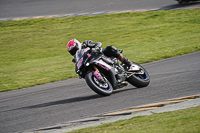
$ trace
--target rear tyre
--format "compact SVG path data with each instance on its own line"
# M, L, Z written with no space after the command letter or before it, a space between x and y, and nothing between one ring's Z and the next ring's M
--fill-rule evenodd
M112 94L113 90L113 88L111 84L108 80L104 83L100 83L98 79L93 75L93 72L90 72L86 74L85 78L86 82L91 89L98 94L104 96L108 96Z
M140 65L134 62L131 62L136 65L138 65L141 69L141 71L145 73L141 74L134 74L127 79L128 82L132 85L138 88L140 88L148 86L150 82L150 77L147 71Z

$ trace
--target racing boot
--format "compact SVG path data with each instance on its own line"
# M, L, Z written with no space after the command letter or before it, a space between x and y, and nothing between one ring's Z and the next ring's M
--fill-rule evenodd
M127 66L127 71L132 72L140 71L140 67L139 67L135 65L131 63L133 62L130 61L121 54L120 54L118 58L121 62Z
M132 65L131 61L130 61L121 54L120 54L117 59L118 59L124 64L128 67L128 71L131 70L131 65Z

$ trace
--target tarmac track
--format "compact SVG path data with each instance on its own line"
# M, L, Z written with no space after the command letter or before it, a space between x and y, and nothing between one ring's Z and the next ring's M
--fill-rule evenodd
M125 108L159 102L168 99L191 95L200 94L200 84L199 80L200 70L200 52L199 52L189 54L167 59L146 64L143 64L151 76L151 84L147 87L138 89L130 85L114 92L111 96L106 97L102 97L96 94L88 87L83 79L73 79L51 83L22 89L13 91L0 93L0 133L9 133L27 131L33 131L33 130L66 122L85 118L92 116Z
M12 20L30 18L40 18L43 16L70 16L91 15L106 14L106 13L119 11L130 10L134 10L153 9L162 10L181 9L185 9L198 7L200 6L200 2L199 1L182 4L181 5L176 2L178 1L172 0L120 0L55 0L13 0L0 0L0 21Z
M28 131L33 131L33 130L66 122L85 118L92 116L125 108L163 101L167 99L191 95L200 94L200 88L199 75L200 73L200 52L190 54L142 65L149 71L151 78L151 84L147 87L138 89L130 85L122 89L115 91L110 97L102 97L94 93L86 84L84 80L77 79L73 79L36 86L13 91L0 93L0 133L8 133ZM127 0L105 0L94 2L91 0L56 0L58 1L51 0L45 1L47 0L0 0L0 21L11 20L18 18L68 14L71 16L104 14L110 12L129 10L154 9L168 10L173 9L185 9L199 6L199 2L195 2L187 4L178 5L176 1L170 0L143 0L139 1Z

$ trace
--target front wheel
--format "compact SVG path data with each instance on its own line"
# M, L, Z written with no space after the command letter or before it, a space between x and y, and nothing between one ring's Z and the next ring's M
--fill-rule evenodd
M129 83L138 88L145 87L149 85L150 81L150 77L147 71L140 65L134 62L131 63L138 66L141 68L141 69L139 73L136 73L130 76L127 80Z
M105 83L103 83L99 82L99 81L93 73L95 72L90 72L86 74L85 78L86 82L91 89L100 95L104 96L108 96L112 94L113 90L113 88L111 84L107 79ZM106 79L105 76L104 78Z

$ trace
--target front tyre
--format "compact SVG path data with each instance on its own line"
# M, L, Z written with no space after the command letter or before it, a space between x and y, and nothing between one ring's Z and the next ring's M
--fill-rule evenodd
M96 77L96 76L93 75L93 72L90 72L86 74L85 78L86 82L91 89L100 95L104 96L108 96L112 94L113 90L113 88L111 84L108 80L104 83L100 83Z
M134 62L131 63L134 64L140 67L141 69L141 74L136 74L138 73L131 75L133 76L130 76L127 80L129 83L138 88L140 88L148 86L150 82L150 77L147 71L140 65Z

